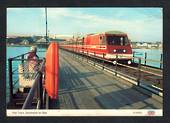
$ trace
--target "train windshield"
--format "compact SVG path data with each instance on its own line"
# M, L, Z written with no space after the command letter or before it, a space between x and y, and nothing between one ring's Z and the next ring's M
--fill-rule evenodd
M119 45L123 46L124 45L128 45L129 43L128 38L125 36L115 36L111 35L113 36L107 36L107 39L108 45Z

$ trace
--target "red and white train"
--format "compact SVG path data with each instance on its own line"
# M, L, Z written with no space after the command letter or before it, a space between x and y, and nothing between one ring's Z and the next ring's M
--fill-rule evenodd
M123 61L127 61L128 64L131 64L132 56L132 49L130 39L129 41L128 36L126 33L118 31L108 31L106 32L93 34L89 34L85 36L82 38L72 38L72 39L68 41L64 41L59 44L62 48L70 50L77 52L82 52L87 54L87 51L89 55L93 55L95 54L96 56L104 58L109 60L113 60L113 62L117 62L114 60L116 59L116 55L118 56L118 60Z

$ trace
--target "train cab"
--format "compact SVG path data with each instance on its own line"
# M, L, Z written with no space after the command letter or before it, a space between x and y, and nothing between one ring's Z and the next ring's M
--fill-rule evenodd
M114 60L116 57L117 54L119 60L123 61L127 61L129 65L130 63L131 65L132 54L132 50L130 40L129 40L127 35L126 33L114 31L115 32L109 32L107 33L106 31L105 36L107 51L105 58Z

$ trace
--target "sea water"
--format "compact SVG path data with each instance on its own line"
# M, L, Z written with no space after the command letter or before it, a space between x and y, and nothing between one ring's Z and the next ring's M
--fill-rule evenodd
M146 61L146 65L147 65L155 67L160 68L160 62L159 62L161 59L161 54L163 54L162 49L133 49L133 52L135 52L134 55L136 57L145 58L145 53L147 54L147 58L145 59L149 59L147 60ZM142 58L141 63L144 64L145 60L143 59ZM134 59L136 60L134 61L138 63L138 59ZM161 68L163 68L163 65L161 65ZM154 61L149 61L151 60L156 60Z

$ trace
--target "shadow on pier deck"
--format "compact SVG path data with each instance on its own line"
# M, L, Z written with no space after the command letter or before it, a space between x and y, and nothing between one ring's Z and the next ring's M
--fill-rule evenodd
M149 95L146 94L142 92L144 90L139 91L140 89L134 85L133 85L126 81L116 77L103 71L98 70L93 67L83 63L77 59L73 58L68 52L61 50L60 49L59 60L60 65L59 76L59 99L56 101L52 101L51 99L49 108L53 109L57 108L58 109L161 109L162 107L162 100L156 100L152 98L151 94Z

